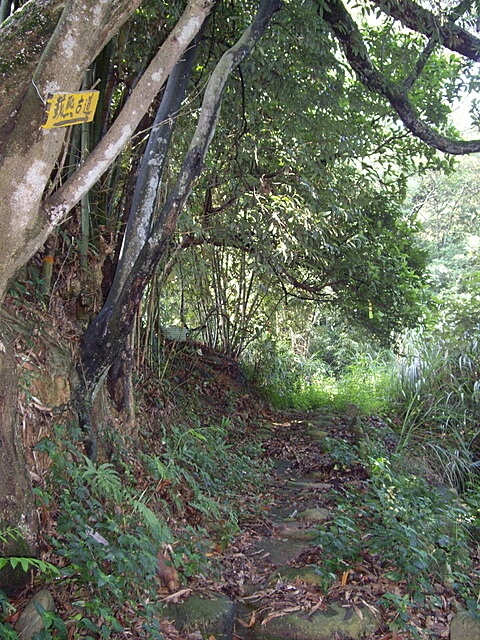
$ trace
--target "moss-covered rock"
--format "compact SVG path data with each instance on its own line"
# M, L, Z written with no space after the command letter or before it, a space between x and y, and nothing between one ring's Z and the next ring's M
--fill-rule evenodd
M281 567L271 574L268 580L268 584L271 585L275 584L279 581L293 584L299 582L311 586L323 586L323 580L321 576L318 572L316 566L312 565L308 565L303 567Z
M232 638L234 621L236 609L235 604L228 597L221 595L216 595L212 598L193 595L186 601L182 603L168 606L163 610L163 616L172 620L178 630L187 632L198 631L204 639L214 636L216 640L228 640Z
M331 604L323 611L318 611L309 617L307 612L297 612L273 619L265 625L257 625L254 630L255 640L306 640L331 640L335 638L348 638L352 640L359 640L368 636L376 631L378 624L370 610L365 607L360 608L358 612L351 608L345 608L337 604Z
M450 640L480 640L480 620L467 611L459 611L452 620L450 628Z
M318 535L318 531L315 529L305 527L303 523L293 522L289 522L279 526L277 533L280 538L291 540L304 541L314 541Z
M324 523L330 519L331 515L328 509L322 508L312 508L304 511L298 514L297 517L300 520L311 523L320 524Z
M22 640L30 640L38 633L45 629L41 615L37 612L37 604L45 611L55 611L55 607L52 595L48 590L42 589L34 595L32 599L28 603L19 618L15 626L15 629Z

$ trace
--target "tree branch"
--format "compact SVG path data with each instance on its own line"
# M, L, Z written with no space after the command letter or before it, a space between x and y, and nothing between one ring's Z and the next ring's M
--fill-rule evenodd
M419 56L414 68L408 76L403 80L403 87L406 91L410 90L423 71L435 48L438 43L438 37L434 35L428 41L424 49Z
M119 259L113 282L109 293L109 297L118 295L144 244L149 235L156 207L158 190L160 185L179 109L184 98L188 81L194 61L200 34L197 34L197 38L186 54L175 66L169 78L149 136L148 142L141 161Z
M126 104L109 130L85 162L61 188L45 203L44 208L50 218L63 217L98 180L120 153L130 139L143 116L165 82L174 67L202 26L215 1L216 0L191 0L177 24L165 41L134 89Z
M438 37L438 41L445 47L462 55L474 61L480 61L480 39L459 26L455 25L453 21L466 10L464 3L460 3L456 10L451 11L447 21L441 19L430 11L424 8L411 0L369 0L375 5L380 8L382 12L398 20L405 26L428 37Z
M340 0L326 0L327 7L323 13L323 17L342 46L348 61L362 83L371 90L385 97L396 112L406 127L417 137L430 146L443 152L455 155L463 155L480 151L480 140L462 141L452 139L440 134L420 119L413 105L410 101L405 88L391 81L375 67L370 57L358 27L349 14Z
M241 61L246 57L263 34L271 18L281 7L280 0L262 0L260 7L251 24L232 48L225 52L215 68L207 85L196 129L175 185L122 288L121 294L117 297L114 306L106 303L91 325L87 328L82 341L82 363L79 371L86 400L94 395L106 372L117 356L129 333L145 287L155 270L176 227L178 218L191 192L194 183L203 169L203 162L213 136L220 111L223 93L230 74ZM107 335L112 338L106 342L105 337ZM88 423L85 427L88 432Z

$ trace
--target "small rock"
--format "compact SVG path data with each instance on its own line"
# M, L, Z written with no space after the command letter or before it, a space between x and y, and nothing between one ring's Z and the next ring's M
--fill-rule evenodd
M307 490L313 490L326 491L330 489L332 485L328 483L323 482L309 481L304 481L290 480L289 483L296 487Z
M309 565L302 567L281 567L271 574L268 580L268 584L271 585L276 584L279 580L284 582L291 583L301 582L302 583L309 586L316 586L320 587L324 585L324 581L314 565Z
M329 429L335 429L337 425L335 423L332 419L326 416L320 416L315 419L311 421L310 422L309 424L318 428Z
M265 558L265 564L282 565L294 560L300 555L306 551L309 547L308 543L304 541L263 538L256 543L253 548L256 558L260 555Z
M46 611L55 611L55 607L52 595L48 590L42 589L33 596L26 606L16 623L15 629L22 640L31 640L33 636L41 631L45 629L42 619L35 606L36 602Z
M473 617L470 612L464 610L458 612L451 621L450 630L450 640L480 640L480 620Z
M329 437L329 433L326 431L318 429L313 428L309 428L307 432L308 434L312 439L321 443L322 442L327 438Z
M312 541L316 539L318 535L317 530L305 528L302 524L298 523L291 523L287 524L284 524L279 527L278 532L279 537L285 539L303 541Z
M298 514L297 519L312 523L321 524L329 520L330 518L330 513L328 509L324 508L312 508L304 511Z

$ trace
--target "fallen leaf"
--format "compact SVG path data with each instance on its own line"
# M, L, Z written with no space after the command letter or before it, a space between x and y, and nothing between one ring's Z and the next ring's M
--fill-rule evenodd
M172 593L176 592L180 586L180 578L178 572L175 567L172 559L169 553L166 553L159 551L157 555L157 563L156 572L162 582L168 589Z
M309 618L317 611L323 607L323 599L320 599L315 605L309 612L307 616Z
M290 613L293 613L301 610L301 607L296 606L298 607L292 607L278 611L273 612L266 617L261 623L262 626L267 624L267 623L273 619L287 615Z
M245 628L251 628L255 625L256 621L256 614L257 613L253 612L249 621L248 623L244 621L239 618L237 619L241 626Z
M360 619L363 620L363 614L361 610L358 606L354 604L353 606L355 610L355 611Z

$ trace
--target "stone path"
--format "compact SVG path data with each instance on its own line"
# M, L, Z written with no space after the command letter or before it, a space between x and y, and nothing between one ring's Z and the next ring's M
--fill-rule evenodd
M259 584L246 586L252 593L240 600L238 620L254 620L255 624L246 628L237 622L235 630L239 636L251 640L277 640L281 638L292 640L329 640L337 637L354 639L366 637L375 631L378 625L371 610L366 607L356 607L325 603L322 577L316 569L321 559L316 541L318 528L330 520L331 513L326 496L332 485L324 479L330 476L331 462L325 448L325 439L331 435L350 437L345 423L318 413L308 418L294 418L285 424L287 446L276 461L272 487L275 496L268 515L272 532L256 541L249 557L256 557L257 572L265 577Z

